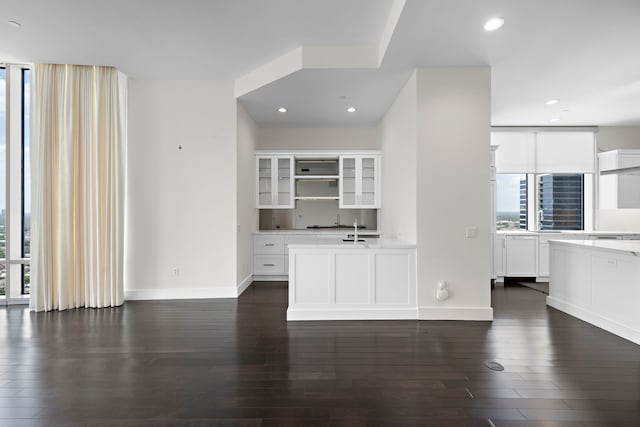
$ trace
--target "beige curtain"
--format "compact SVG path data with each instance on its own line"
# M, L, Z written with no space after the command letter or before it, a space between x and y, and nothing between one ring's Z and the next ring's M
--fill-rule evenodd
M126 135L126 77L112 67L36 64L32 81L33 109L31 156L32 191L32 222L31 275L32 282L31 309L38 311L61 310L80 307L111 307L123 304L123 285L124 187Z

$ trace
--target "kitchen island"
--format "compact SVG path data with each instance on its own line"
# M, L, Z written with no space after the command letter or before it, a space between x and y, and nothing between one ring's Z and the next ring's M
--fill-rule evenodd
M417 319L416 252L416 245L393 239L368 239L363 242L346 242L338 238L317 238L306 241L299 239L288 245L289 261L289 306L287 312L287 320L366 320Z
M640 345L640 241L608 240L604 241L582 240L550 240L550 289L546 304L629 340Z

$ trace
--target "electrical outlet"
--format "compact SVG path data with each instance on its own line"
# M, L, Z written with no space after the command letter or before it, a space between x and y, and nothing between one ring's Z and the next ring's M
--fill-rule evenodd
M171 275L174 276L179 276L179 268L177 267L173 267L171 270Z

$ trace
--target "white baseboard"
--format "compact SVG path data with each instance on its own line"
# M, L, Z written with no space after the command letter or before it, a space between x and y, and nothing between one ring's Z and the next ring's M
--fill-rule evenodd
M493 309L490 307L438 307L422 306L418 308L418 320L450 320L473 321L493 321Z
M594 325L637 344L640 344L640 331L611 320L591 311L577 306L552 296L547 296L546 300L546 304L557 309Z
M175 288L153 289L145 289L125 290L125 300L161 300L184 299L201 299L224 298L237 298L238 294L238 287L230 286L226 287L198 288Z
M351 308L345 309L328 308L324 309L287 309L287 321L294 321L344 320L416 320L417 316L417 312L415 308L389 308L367 309Z
M237 295L238 297L252 284L253 280L253 275L249 274L246 278L241 281L237 286Z
M7 306L8 305L29 305L30 301L30 299L27 295L26 297L10 298L5 300Z
M253 277L253 281L288 281L288 275L254 275Z

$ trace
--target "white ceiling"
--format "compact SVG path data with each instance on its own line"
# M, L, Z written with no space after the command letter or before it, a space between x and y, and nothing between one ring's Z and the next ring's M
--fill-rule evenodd
M331 126L338 127L371 126L376 125L393 101L409 77L410 71L352 70L314 70L300 70L290 76L276 81L239 98L243 105L259 125L273 127L324 127ZM286 114L278 113L277 108L284 105L288 110ZM356 113L348 113L346 109L351 106L357 107Z
M113 65L132 78L173 79L235 79L257 67L301 45L346 44L366 44L379 38L391 5L389 0L97 0L0 0L0 60L7 59L36 62ZM24 26L18 30L6 24L6 20L16 20Z
M554 116L562 120L555 125L640 125L640 0L407 0L380 69L303 69L240 97L250 114L263 126L367 126L381 119L413 66L459 66L488 65L492 67L492 124L497 125L548 125ZM204 79L236 79L296 47L314 45L378 45L394 0L121 0L99 1L75 0L0 0L0 61L72 63L114 65L133 78ZM490 16L503 16L507 24L495 33L485 33L481 26ZM346 104L356 104L358 112L349 116L344 110ZM284 104L290 109L285 116L276 114L275 108ZM8 20L20 21L24 26L18 30L4 23ZM562 100L555 106L543 105L550 97Z

